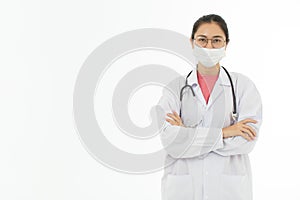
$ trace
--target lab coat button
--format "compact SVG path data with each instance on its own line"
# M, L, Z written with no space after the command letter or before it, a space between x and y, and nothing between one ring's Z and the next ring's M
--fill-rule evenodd
M208 175L208 172L206 170L205 174Z

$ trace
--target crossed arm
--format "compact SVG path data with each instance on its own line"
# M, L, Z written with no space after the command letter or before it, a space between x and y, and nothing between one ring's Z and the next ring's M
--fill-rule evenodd
M239 120L237 123L227 127L219 128L210 127L210 128L201 127L191 128L185 126L178 114L179 108L178 98L165 90L164 95L159 104L162 107L167 125L163 130L161 137L162 142L168 154L174 157L183 158L198 156L211 152L214 152L220 155L225 156L240 154L246 154L252 151L259 135L259 131L262 121L262 108L260 95L252 82L249 79L243 82L244 85L238 87L244 87L239 89L239 91L243 91L237 95L239 100L238 106Z
M223 138L227 138L237 136L241 136L247 140L250 141L254 140L256 136L256 133L254 129L249 125L246 124L249 123L257 123L257 121L249 118L243 120L238 122L235 124L222 129ZM176 111L171 112L173 113L167 113L167 116L166 121L170 123L172 125L185 127L185 126L182 122L182 120Z

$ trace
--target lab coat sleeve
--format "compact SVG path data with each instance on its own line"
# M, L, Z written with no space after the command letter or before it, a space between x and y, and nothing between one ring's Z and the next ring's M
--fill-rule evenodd
M204 156L213 150L218 149L223 147L223 136L221 128L206 128L200 127L194 128L178 126L172 125L165 120L167 118L166 114L175 111L179 114L180 107L180 103L179 96L181 87L178 86L181 84L173 84L170 88L164 87L162 96L159 101L157 106L158 120L159 120L158 124L163 124L160 132L160 136L161 142L166 152L171 156L175 158L189 158L197 156Z
M242 81L238 81L237 88L241 92L237 94L239 98L238 107L238 115L239 113L238 121L241 121L247 118L255 119L257 122L256 124L252 123L246 123L250 126L255 130L256 134L256 138L251 141L246 140L243 136L236 136L223 139L223 148L218 149L213 151L221 155L226 156L234 155L239 154L246 154L250 153L253 149L256 143L259 136L259 130L262 123L262 104L261 97L256 87L252 81L248 78L240 74Z

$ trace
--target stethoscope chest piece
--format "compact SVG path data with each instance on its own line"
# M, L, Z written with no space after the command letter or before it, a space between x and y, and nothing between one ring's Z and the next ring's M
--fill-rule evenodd
M237 121L238 119L238 113L236 113L232 112L231 115L233 122L234 125Z

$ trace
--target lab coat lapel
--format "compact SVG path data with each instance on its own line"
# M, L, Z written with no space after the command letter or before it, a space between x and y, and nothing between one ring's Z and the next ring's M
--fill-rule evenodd
M198 83L197 75L197 71L195 68L189 77L188 80L189 85L194 86L193 88L195 93L195 95L201 104L207 109L208 109L213 105L217 98L221 95L224 90L224 86L230 86L230 82L226 73L222 67L221 66L218 78L214 86L209 98L208 104L206 104L206 102L201 90L201 89Z
M230 82L228 77L226 73L222 67L220 69L219 76L216 82L210 95L209 100L207 105L207 109L209 109L215 102L218 98L224 91L224 86L226 87L230 86Z
M201 90L201 89L198 83L197 75L197 71L195 68L189 77L188 80L189 85L194 86L193 88L195 93L195 95L199 102L205 107L206 107L206 102Z

